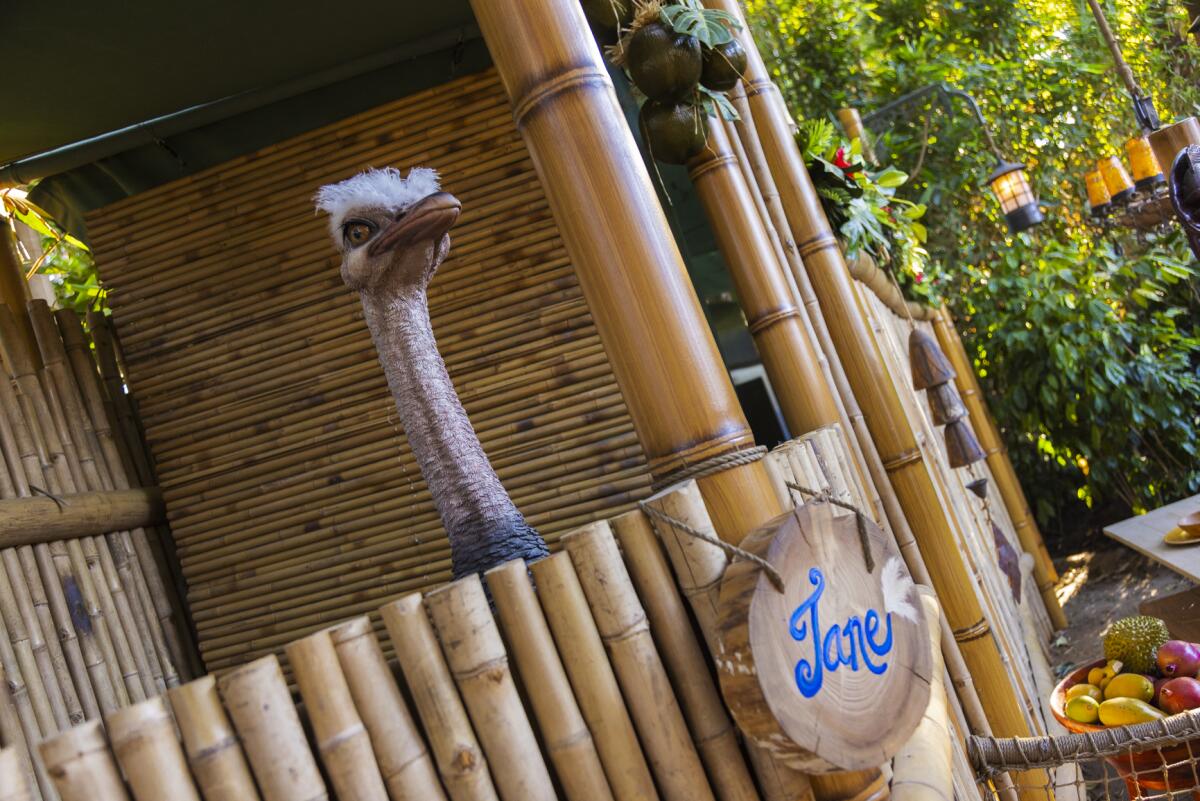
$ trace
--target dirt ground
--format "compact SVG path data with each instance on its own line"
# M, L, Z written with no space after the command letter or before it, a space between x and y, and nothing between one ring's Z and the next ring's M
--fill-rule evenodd
M1088 539L1090 549L1080 549L1054 560L1060 576L1057 593L1069 621L1069 628L1057 637L1051 651L1056 673L1061 676L1072 666L1098 658L1101 654L1100 635L1109 624L1120 618L1138 613L1138 607L1143 601L1180 592L1193 586L1191 581L1128 548L1122 547L1096 530Z

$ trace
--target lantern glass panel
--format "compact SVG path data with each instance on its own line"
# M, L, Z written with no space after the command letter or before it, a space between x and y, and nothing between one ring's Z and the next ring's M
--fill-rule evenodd
M1016 169L996 177L992 182L991 187L1001 206L1002 211L1007 214L1027 205L1036 203L1036 199L1022 169Z

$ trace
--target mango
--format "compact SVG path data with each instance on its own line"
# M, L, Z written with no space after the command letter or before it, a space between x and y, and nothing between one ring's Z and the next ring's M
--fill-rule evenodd
M1136 698L1122 697L1107 700L1099 705L1098 716L1101 723L1106 726L1118 726L1149 722L1166 717L1165 713Z
M1114 660L1110 660L1105 666L1093 668L1089 670L1087 683L1100 688L1103 690L1111 680L1121 672L1123 665L1120 661Z
M1064 711L1067 717L1077 722L1084 723L1094 723L1098 720L1101 707L1101 703L1089 695L1078 695L1067 701Z
M1154 683L1144 675L1133 673L1117 675L1111 679L1103 689L1105 700L1124 698L1136 699L1148 703L1154 699Z
M1087 677L1087 684L1099 687L1105 676L1104 667L1096 667L1089 670Z
M1073 686L1066 691L1065 696L1067 700L1074 698L1081 695L1085 695L1095 699L1098 703L1104 700L1103 691L1098 686L1087 683L1082 683Z

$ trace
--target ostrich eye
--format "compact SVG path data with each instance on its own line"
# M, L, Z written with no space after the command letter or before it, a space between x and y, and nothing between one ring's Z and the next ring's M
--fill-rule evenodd
M374 225L368 222L360 220L352 220L347 222L343 226L343 238L345 243L350 247L356 247L363 244L369 240L375 232L376 229Z

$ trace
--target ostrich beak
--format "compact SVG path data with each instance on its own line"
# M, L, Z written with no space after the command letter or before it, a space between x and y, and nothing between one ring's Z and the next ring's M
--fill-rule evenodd
M427 196L402 212L375 239L368 247L368 255L376 256L404 245L410 245L419 241L439 239L453 227L461 213L461 203L450 193L438 192Z

